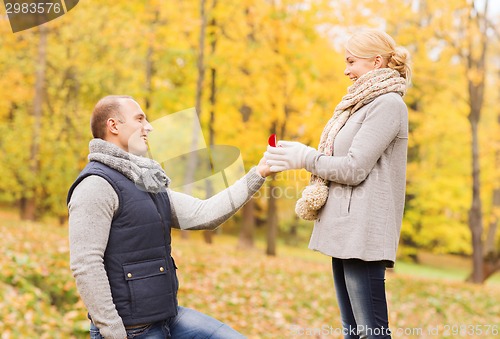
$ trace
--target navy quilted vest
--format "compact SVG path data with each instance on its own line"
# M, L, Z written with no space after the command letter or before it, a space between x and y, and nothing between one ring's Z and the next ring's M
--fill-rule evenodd
M113 218L108 242L104 257L104 263L110 284L113 300L119 314L125 326L147 323L164 320L177 314L177 297L178 283L175 264L171 256L171 213L168 195L166 190L157 194L149 193L139 188L130 180L122 174L99 162L90 162L80 174L69 190L67 201L69 202L74 189L86 176L97 175L107 180L113 187L119 198L119 207Z

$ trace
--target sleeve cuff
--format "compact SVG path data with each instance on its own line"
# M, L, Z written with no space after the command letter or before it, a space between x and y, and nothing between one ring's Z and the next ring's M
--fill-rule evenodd
M258 191L260 188L264 183L266 179L259 174L256 167L252 167L249 171L246 176L247 185L248 189L251 193L252 194Z
M305 164L305 169L310 172L314 174L316 167L317 162L320 157L324 156L324 154L312 148L311 148L310 152L307 153Z
M100 330L101 335L106 338L118 339L122 339L127 337L126 329L125 328L121 320L119 323L115 323L111 325Z

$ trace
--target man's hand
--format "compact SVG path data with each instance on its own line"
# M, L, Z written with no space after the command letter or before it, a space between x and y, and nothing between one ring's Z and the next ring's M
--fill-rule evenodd
M265 178L266 177L272 174L273 174L273 171L272 173L268 164L267 166L266 159L263 157L257 166L257 171L261 177Z
M308 155L315 151L315 149L298 142L284 141L279 141L277 147L268 146L267 150L264 155L267 163L270 167L270 172L277 172L294 169L301 169L305 167L306 159Z

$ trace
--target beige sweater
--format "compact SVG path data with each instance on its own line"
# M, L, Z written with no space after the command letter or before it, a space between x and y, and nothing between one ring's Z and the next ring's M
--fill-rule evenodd
M125 328L113 302L110 287L104 267L104 255L108 239L113 216L119 205L119 199L113 188L104 178L97 176L88 176L75 188L68 206L69 214L70 265L74 275L79 293L100 333L106 338L126 338ZM196 229L215 229L230 217L249 200L252 195L261 187L265 180L253 168L241 179L225 190L206 200L197 199L185 194L168 189L172 211L172 217L173 227L189 230Z
M405 195L405 183L408 135L408 110L400 95L389 93L380 96L354 113L339 132L335 140L333 156L322 156L317 153L315 157L308 157L306 167L308 171L330 181L328 200L322 209L315 223L309 247L332 257L344 259L354 258L370 261L386 260L394 263L401 229Z

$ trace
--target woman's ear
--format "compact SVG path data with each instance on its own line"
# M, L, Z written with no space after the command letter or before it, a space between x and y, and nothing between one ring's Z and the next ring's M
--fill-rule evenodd
M384 60L382 56L381 55L377 55L374 59L374 69L378 69L383 67Z

